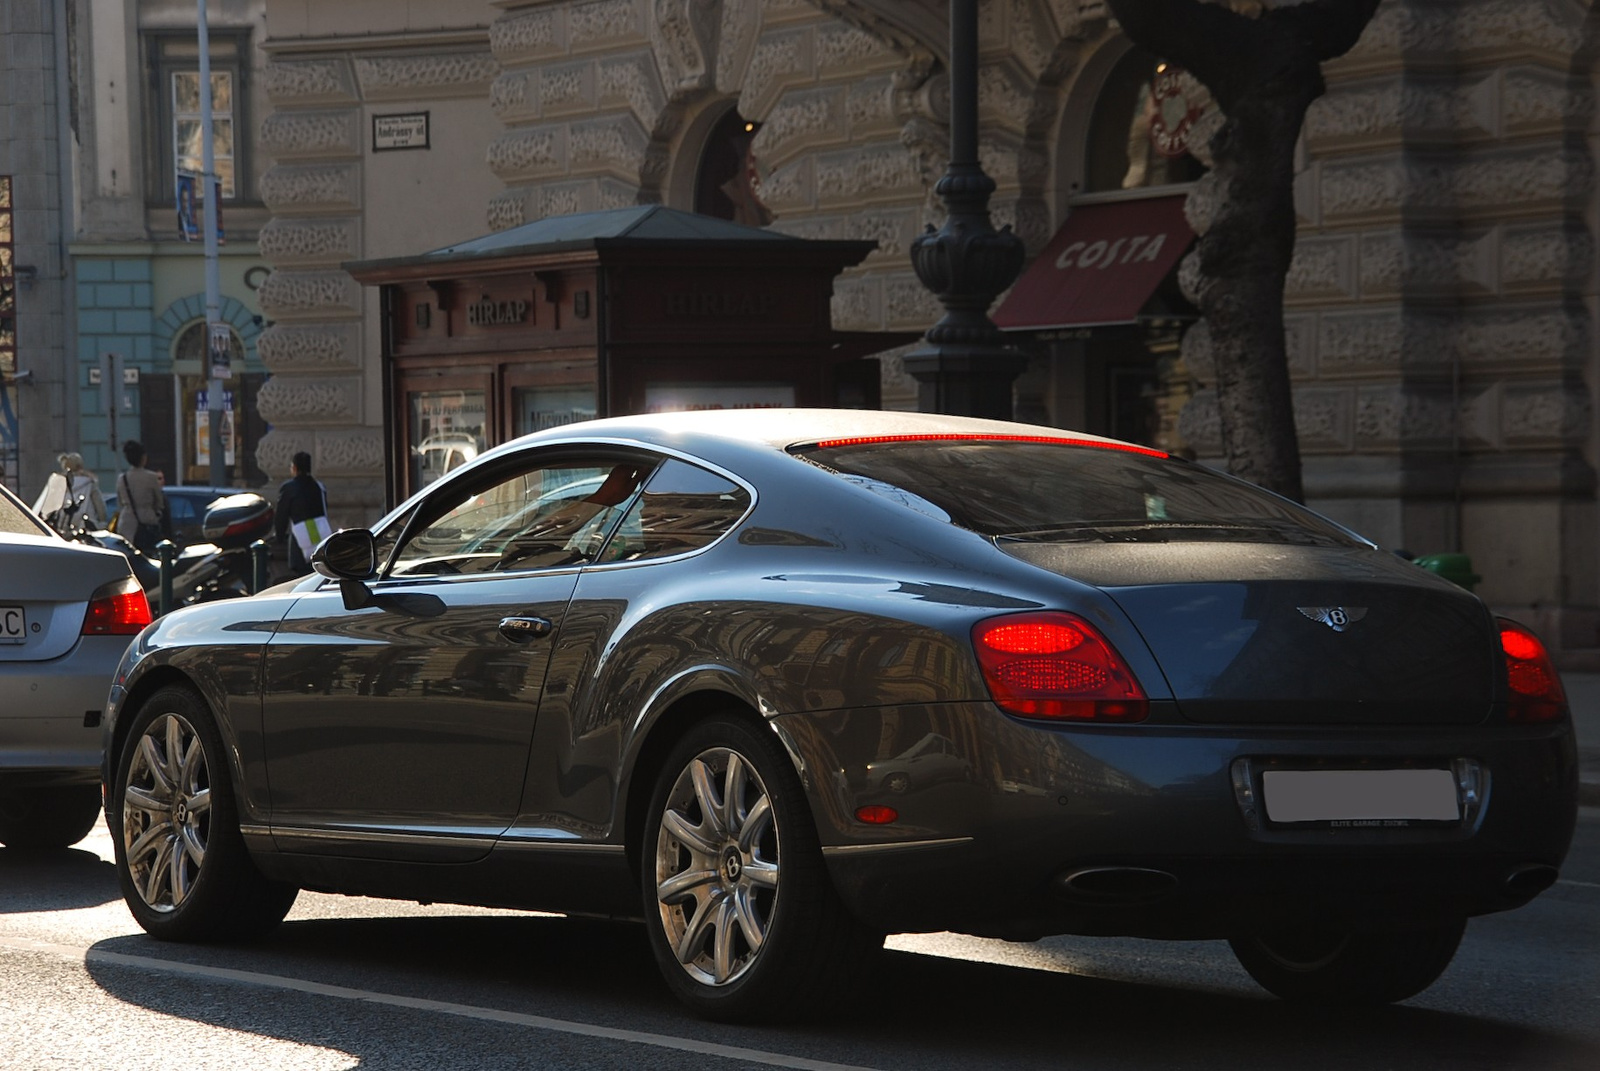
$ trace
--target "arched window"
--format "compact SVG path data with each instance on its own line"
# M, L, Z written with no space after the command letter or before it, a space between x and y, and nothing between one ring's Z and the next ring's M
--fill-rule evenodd
M731 108L714 126L702 151L695 184L694 209L697 213L756 227L765 226L773 220L773 213L760 201L759 178L751 146L760 124L746 119Z
M1191 75L1167 64L1149 52L1136 46L1117 62L1096 100L1087 143L1084 193L1191 182L1207 169L1187 151L1188 133L1206 112L1215 108L1205 90Z
M182 328L173 343L172 357L177 361L193 360L203 362L207 355L207 326L204 320L198 320ZM245 351L241 336L229 324L231 363L235 373L243 370Z

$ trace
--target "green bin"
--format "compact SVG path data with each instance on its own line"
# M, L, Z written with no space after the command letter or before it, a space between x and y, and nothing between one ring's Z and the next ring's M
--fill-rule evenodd
M1482 579L1480 575L1473 572L1470 556L1460 553L1441 553L1421 556L1414 559L1414 564L1437 574L1470 591L1474 590L1476 583Z

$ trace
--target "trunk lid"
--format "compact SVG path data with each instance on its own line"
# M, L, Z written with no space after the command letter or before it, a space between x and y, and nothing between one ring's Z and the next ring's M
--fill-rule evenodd
M1001 549L1031 564L1102 588L1128 613L1158 661L1185 720L1205 724L1477 724L1490 714L1497 682L1498 632L1488 609L1472 594L1385 551L1358 547L1314 547L1251 543L1091 544L1002 542Z
M0 663L42 661L57 658L69 652L78 643L90 597L101 586L131 574L127 559L120 553L68 542L53 536L0 534L0 629Z

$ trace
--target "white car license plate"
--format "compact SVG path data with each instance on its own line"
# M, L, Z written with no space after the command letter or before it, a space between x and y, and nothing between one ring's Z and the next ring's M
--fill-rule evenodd
M0 643L11 644L22 644L26 639L26 615L23 607L16 605L0 605Z
M1416 821L1437 822L1457 821L1460 817L1456 779L1449 769L1388 769L1384 770L1267 770L1262 773L1263 796L1269 821L1276 823L1320 822L1343 827L1404 826Z

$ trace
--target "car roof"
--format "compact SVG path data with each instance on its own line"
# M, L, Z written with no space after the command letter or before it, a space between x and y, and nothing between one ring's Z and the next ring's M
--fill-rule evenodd
M939 436L954 435L1068 438L1090 442L1118 443L1112 439L1063 429L1005 421L949 415L877 410L756 408L676 412L613 417L566 425L521 437L505 446L583 439L616 438L675 445L692 452L696 444L712 440L764 445L779 450L799 445L837 439L901 436Z

